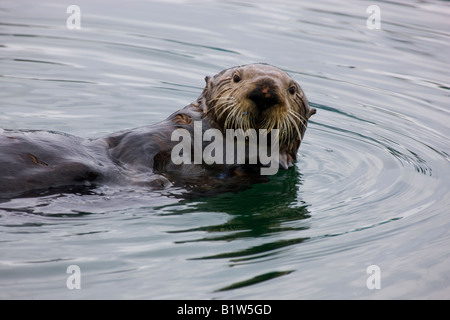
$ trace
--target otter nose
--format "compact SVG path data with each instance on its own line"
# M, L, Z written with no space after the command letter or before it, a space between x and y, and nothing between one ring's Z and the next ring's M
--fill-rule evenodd
M259 110L263 111L279 103L279 97L276 91L275 85L269 81L265 81L260 84L253 90L249 93L248 98L255 103Z

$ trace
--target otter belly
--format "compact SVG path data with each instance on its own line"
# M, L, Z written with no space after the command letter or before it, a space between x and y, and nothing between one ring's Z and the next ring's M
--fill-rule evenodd
M24 131L0 130L0 194L9 195L27 192L33 190L74 186L86 186L106 178L110 165L106 160L95 157L90 153L98 153L102 146L97 146L92 142L73 136L56 132L40 131Z

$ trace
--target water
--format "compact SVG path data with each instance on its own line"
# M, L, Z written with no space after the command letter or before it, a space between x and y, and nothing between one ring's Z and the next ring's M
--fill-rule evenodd
M173 1L169 2L137 1L75 1L81 10L81 30L70 30L66 27L67 5L56 1L9 1L0 3L0 128L57 130L84 137L97 137L119 130L155 123L197 98L204 85L203 78L231 66L254 62L267 62L286 70L301 84L312 106L318 109L307 130L295 168L278 173L270 182L242 192L183 201L154 192L101 188L90 194L62 194L0 202L0 298L28 298L259 299L355 298L374 299L397 299L450 298L450 187L449 103L450 5L444 1L377 2L381 10L381 30L368 30L366 9L373 2L359 1L304 3L296 1ZM68 290L66 284L70 264L81 268L81 290ZM367 267L376 264L381 270L381 289L369 290Z

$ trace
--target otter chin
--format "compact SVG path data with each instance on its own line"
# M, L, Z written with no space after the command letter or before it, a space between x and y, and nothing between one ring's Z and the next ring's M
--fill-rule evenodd
M166 189L172 186L180 186L187 190L195 190L200 192L237 190L240 186L264 180L258 170L266 165L260 158L251 158L247 154L239 159L239 146L229 148L230 142L239 142L239 131L245 139L240 142L245 150L253 149L252 143L257 145L254 150L260 151L267 148L267 152L278 156L276 163L281 169L288 169L295 161L310 118L317 110L310 107L301 86L282 70L271 65L258 63L234 67L224 70L212 77L207 76L205 88L197 100L171 115L165 120L154 125L121 131L96 139L85 139L53 131L0 129L0 198L9 198L52 191L58 192L91 188L99 185L136 186L152 189ZM206 153L218 161L210 161L203 158ZM180 148L180 138L185 145ZM179 158L174 162L174 154Z

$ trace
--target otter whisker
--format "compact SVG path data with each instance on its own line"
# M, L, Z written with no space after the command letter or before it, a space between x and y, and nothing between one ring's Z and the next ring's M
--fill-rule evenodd
M223 101L221 100L226 101L230 99L234 99L235 98L230 95L223 95L225 96L221 96L213 98L207 101L208 105L209 104L212 102ZM225 91L224 93L223 91L223 94L228 93L226 92L229 91L231 91L231 90L227 90L227 91Z
M301 141L302 137L302 136L299 128L293 117L295 115L291 113L288 113L287 117L287 121L288 119L289 123L291 123L293 128L297 131L298 137ZM291 136L294 136L293 131L291 132Z
M219 106L221 105L228 104L229 102L234 100L234 98L231 94L231 90L229 89L223 91L222 95L208 100L207 103L209 106L208 113L210 110L217 109L216 105L220 102Z
M234 97L230 96L224 96L226 97L219 98L213 101L214 102L214 106L218 104L221 105L227 104L234 101Z
M217 117L218 119L222 118L223 115L228 111L230 111L226 118L227 121L230 117L230 114L233 114L235 109L237 109L235 104L231 104L226 106L225 106L223 110L221 112Z
M292 131L292 125L289 119L287 114L286 117L281 123L280 128L281 134L281 138L282 142L285 142L286 139L286 142L291 135Z
M222 112L219 115L220 118L224 113L227 110L236 106L236 104L235 102L230 100L231 101L227 101L227 103L222 104L215 108L215 113L218 114L220 110Z
M226 111L231 108L231 110L227 116L225 120L225 124L224 124L226 128L235 128L236 114L238 110L238 109L234 104L229 106L221 113L220 117L225 111Z
M305 127L307 126L307 120L302 116L292 110L289 110L289 114L291 114L293 116Z

